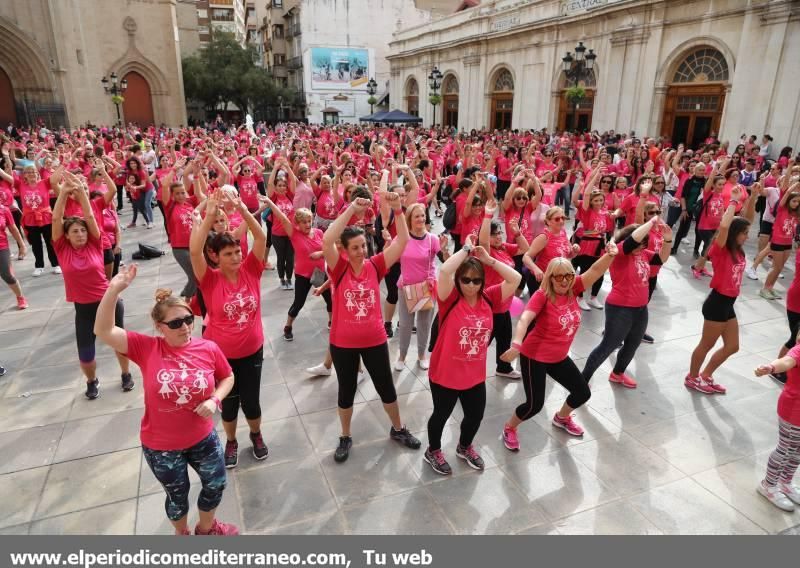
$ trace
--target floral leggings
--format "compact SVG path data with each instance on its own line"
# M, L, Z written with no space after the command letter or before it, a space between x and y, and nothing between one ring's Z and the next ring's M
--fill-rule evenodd
M226 484L226 472L224 462L224 452L216 432L212 431L208 436L196 444L184 450L171 450L167 451L155 450L143 446L144 457L157 480L161 483L167 495L165 505L167 517L173 521L178 521L188 514L190 483L188 473L188 465L198 473L203 487L198 498L198 509L205 512L214 510L220 504Z

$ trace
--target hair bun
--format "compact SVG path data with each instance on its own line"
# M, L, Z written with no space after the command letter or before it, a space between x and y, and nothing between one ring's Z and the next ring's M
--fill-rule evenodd
M156 303L161 303L165 301L172 296L172 290L168 288L160 288L156 290L155 297Z

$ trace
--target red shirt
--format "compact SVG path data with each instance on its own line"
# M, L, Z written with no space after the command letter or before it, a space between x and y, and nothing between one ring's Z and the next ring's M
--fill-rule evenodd
M294 257L295 261L294 270L296 274L310 279L315 269L325 270L325 262L323 256L316 260L310 258L311 254L322 250L323 233L321 229L315 228L311 228L309 234L302 233L299 228L295 226L290 240L294 251Z
M773 225L770 241L771 243L781 245L791 245L793 240L797 224L797 217L789 212L788 207L779 207Z
M530 221L532 210L528 202L524 208L518 208L512 205L504 212L505 230L508 243L514 244L516 240L510 227L510 221L515 220L521 233L530 244L535 236L533 233L533 228Z
M201 338L192 338L188 345L178 348L170 346L162 337L152 337L127 330L128 351L126 356L140 367L143 379L145 408L141 423L140 437L142 445L151 449L165 451L187 449L207 437L214 429L213 417L203 418L194 412L197 406L212 395L219 381L232 375L232 370L220 348L214 343Z
M239 175L236 179L238 186L238 190L242 201L250 211L256 210L259 208L258 195L258 181L255 175L247 176Z
M192 196L181 204L179 204L172 200L167 203L165 211L167 219L168 234L170 245L174 248L188 248L189 246L193 220L193 212L198 203L196 197Z
M640 197L632 193L624 198L620 204L620 208L625 215L625 225L635 224L636 220L636 210L639 203ZM648 194L647 201L660 205L660 198L652 194Z
M719 227L723 215L725 210L725 199L722 193L717 193L712 190L708 190L703 193L703 203L701 215L697 226L699 230L707 230L716 231Z
M65 236L53 241L53 245L61 268L62 268L67 301L82 304L89 304L99 302L102 298L108 286L104 265L102 241L89 235L86 245L76 250L67 240Z
M566 231L563 228L560 233L556 234L552 233L549 229L545 228L543 233L547 238L547 243L542 251L536 256L535 263L542 271L546 271L549 262L554 258L560 257L569 258L572 254L572 246L569 241Z
M800 367L796 366L788 371L788 379L778 400L777 411L780 418L796 426L800 426ZM795 359L796 362L800 362L800 343L789 351L786 355Z
M489 247L489 253L492 258L512 268L515 268L514 256L521 253L519 250L519 246L515 244L503 243L498 250L493 247ZM487 264L485 267L485 288L503 284L504 280L496 270ZM509 297L503 302L493 304L493 313L503 313L509 310L514 297Z
M787 310L798 313L800 313L800 255L795 255L795 275L787 291L786 298L786 306Z
M386 342L386 336L381 308L380 291L380 283L387 273L383 252L364 261L360 275L356 276L348 259L342 255L333 269L328 268L329 275L332 280L333 307L332 324L330 332L330 345L343 348L362 348L378 346Z
M536 324L533 329L526 337L522 345L521 353L530 359L544 363L557 363L567 358L569 350L581 323L581 311L577 303L577 298L584 290L581 276L576 276L571 295L556 295L555 303L549 301L543 290L539 289L531 297L525 309L536 314L535 320Z
M500 285L484 288L485 298L480 295L475 306L471 306L461 296L456 286L445 301L437 298L440 321L439 334L430 360L429 381L451 389L466 390L486 380L486 356L493 328L492 307L502 302L502 291Z
M9 249L9 245L7 233L7 228L14 225L13 217L9 208L1 204L0 205L0 250L5 250Z
M610 271L612 282L612 289L606 299L607 303L617 306L628 307L641 307L647 305L649 300L649 288L650 262L655 254L652 250L644 250L637 253L625 254L624 245L619 247L619 252L611 266Z
M721 247L714 241L709 250L708 257L711 261L714 268L714 273L709 287L728 297L734 298L739 297L743 273L746 265L745 255L737 253L738 260L735 263L730 252L726 247Z
M337 208L335 204L333 196L331 195L329 191L318 190L315 194L317 199L316 213L320 218L328 220L335 220L337 216Z
M238 273L238 283L230 283L218 269L208 268L203 279L199 283L208 311L208 325L202 337L217 342L227 358L236 359L250 356L263 346L264 342L261 315L261 297L260 282L265 263L250 252L243 262Z
M279 209L288 217L291 222L294 218L294 210L293 199L288 196L291 195L287 193L285 194L275 193L272 200ZM282 223L275 218L272 229L273 233L273 236L281 236L286 237L287 233Z
M22 180L22 178L17 178L17 186L23 207L21 223L24 226L34 226L39 227L52 224L52 211L49 206L50 201L49 185L45 182L40 180L33 185L29 185Z

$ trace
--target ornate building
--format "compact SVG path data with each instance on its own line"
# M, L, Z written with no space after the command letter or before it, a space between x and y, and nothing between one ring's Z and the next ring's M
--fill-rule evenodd
M164 123L173 127L186 122L180 55L179 27L176 16L176 0L4 0L0 5L0 123L4 129L9 121L21 124L42 121L52 127L78 125L86 122L112 124L116 122L116 110L110 96L104 92L101 79L115 73L119 80L125 79L128 86L120 109L123 120L145 124Z
M392 105L422 116L426 124L431 124L433 108L428 102L427 76L435 65L444 75L441 107L437 107L435 122L463 128L563 128L568 124L600 131L612 129L651 135L664 134L679 142L695 143L713 133L724 139L737 140L741 134L770 133L778 145L800 146L800 76L795 71L800 63L800 3L790 0L486 0L479 5L430 23L396 32L390 47ZM581 41L596 53L595 67L578 81L585 91L577 106L565 96L568 88L575 85L565 74L562 58Z

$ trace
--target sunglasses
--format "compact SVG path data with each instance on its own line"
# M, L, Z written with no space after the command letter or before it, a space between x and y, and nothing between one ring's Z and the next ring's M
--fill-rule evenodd
M551 278L556 281L556 282L561 283L565 281L567 282L571 282L575 279L575 275L571 273L567 273L565 274L551 275Z
M528 201L528 198L524 196L519 196L515 198L515 200Z
M556 222L563 221L561 222L565 221L565 217L563 216L557 216L559 217L554 217L550 220Z
M601 180L600 184L610 184L613 182L610 180Z
M472 284L476 286L480 286L483 282L483 278L477 278L461 277L460 280L461 284L465 285Z
M658 182L654 182L654 185L665 185L665 182L660 182L656 181Z
M660 215L662 212L661 208L656 210L649 211L645 214L650 215Z
M182 318L171 320L167 322L161 322L169 328L169 329L176 330L180 329L184 324L190 327L193 325L195 316L193 315L188 315Z

